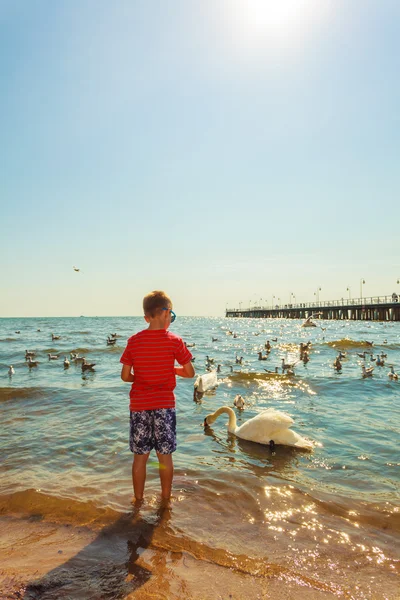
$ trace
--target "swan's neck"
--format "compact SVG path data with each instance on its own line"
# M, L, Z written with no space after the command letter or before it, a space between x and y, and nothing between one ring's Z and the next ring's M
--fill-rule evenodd
M208 423L210 424L214 422L220 415L224 413L228 414L229 419L228 424L228 430L230 433L234 433L236 429L237 425L236 416L233 410L230 407L224 406L216 410L213 414L208 417Z

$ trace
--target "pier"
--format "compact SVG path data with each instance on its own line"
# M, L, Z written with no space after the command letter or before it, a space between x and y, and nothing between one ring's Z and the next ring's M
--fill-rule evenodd
M268 306L254 306L247 308L226 308L225 317L250 318L276 318L305 319L319 313L312 319L343 320L389 321L400 321L400 303L397 294L392 295L351 299L344 299L321 302L302 303Z

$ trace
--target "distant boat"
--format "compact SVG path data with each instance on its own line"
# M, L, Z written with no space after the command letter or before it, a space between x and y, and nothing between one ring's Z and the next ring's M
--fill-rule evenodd
M301 326L304 327L317 327L317 324L311 320L313 318L322 314L322 313L318 312L320 313L314 313L307 318L302 324Z

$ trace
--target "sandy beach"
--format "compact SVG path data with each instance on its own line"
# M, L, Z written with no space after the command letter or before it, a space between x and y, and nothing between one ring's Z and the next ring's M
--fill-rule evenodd
M55 600L59 598L90 599L195 599L257 599L262 598L318 600L324 598L359 598L396 600L398 596L398 575L392 564L385 569L367 560L349 577L345 555L340 557L330 550L325 555L316 550L317 564L298 562L297 570L286 566L294 559L293 550L289 550L288 562L271 550L271 557L236 553L209 543L201 543L187 536L177 536L170 525L174 506L174 499L169 507L161 507L155 498L147 506L121 514L109 509L99 509L69 500L56 500L32 491L28 502L25 494L15 494L10 497L2 496L0 502L0 581L1 599ZM393 533L388 532L388 541Z

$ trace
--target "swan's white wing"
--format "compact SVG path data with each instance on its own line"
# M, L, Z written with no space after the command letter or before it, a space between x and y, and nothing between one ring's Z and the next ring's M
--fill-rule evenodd
M197 391L203 393L211 389L215 388L218 384L217 376L215 371L198 376L193 387L197 388Z
M281 430L285 430L292 425L294 421L290 416L286 414L271 408L248 420L240 427L235 432L238 437L263 444L268 444L272 438L271 435Z
M314 447L313 443L296 432L290 429L277 431L272 433L272 438L276 445L284 445L307 449L311 449Z

